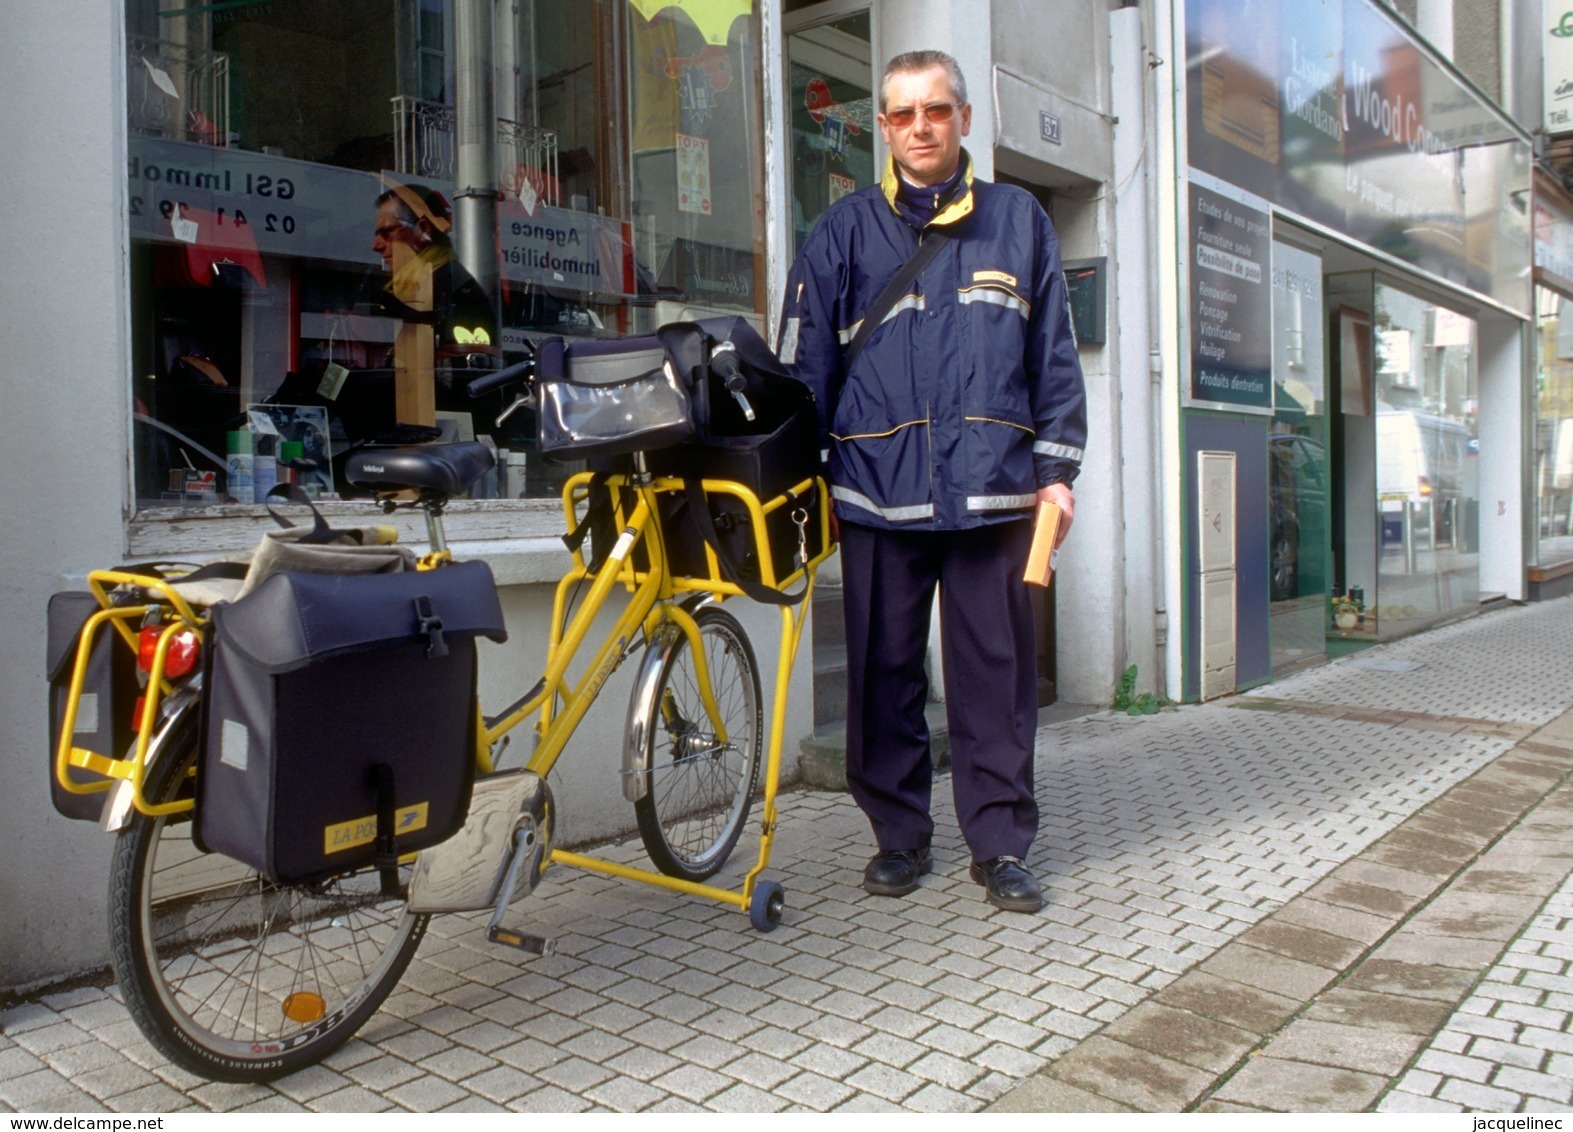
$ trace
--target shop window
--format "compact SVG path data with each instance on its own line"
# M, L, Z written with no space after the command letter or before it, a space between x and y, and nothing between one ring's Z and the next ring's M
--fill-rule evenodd
M871 49L870 14L866 11L793 31L787 38L792 157L792 221L795 246L800 249L820 215L835 201L878 180L874 159L877 105Z
M1538 318L1534 471L1537 501L1538 565L1547 568L1573 559L1573 309L1564 295L1544 287L1536 287Z
M1456 611L1473 607L1479 600L1479 482L1477 330L1475 320L1378 280L1374 290L1375 469L1378 509L1376 605L1366 611L1366 627L1383 639L1399 636Z
M521 0L494 6L451 0L227 0L127 0L128 166L137 506L255 504L271 469L322 495L349 494L338 473L346 453L363 444L472 436L516 455L507 474L480 488L482 494L553 496L570 468L537 460L528 409L497 425L501 395L473 402L464 389L471 379L519 357L537 337L647 334L664 321L738 312L762 324L765 304L761 25L754 0L682 5L655 0ZM490 27L473 26L476 10L490 14Z

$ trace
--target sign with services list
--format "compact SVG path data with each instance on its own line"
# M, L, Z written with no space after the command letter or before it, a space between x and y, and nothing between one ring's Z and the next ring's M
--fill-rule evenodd
M1233 409L1272 411L1271 354L1270 225L1267 213L1191 182L1190 187L1191 243L1194 257L1190 267L1192 365L1190 388L1191 402L1214 402Z

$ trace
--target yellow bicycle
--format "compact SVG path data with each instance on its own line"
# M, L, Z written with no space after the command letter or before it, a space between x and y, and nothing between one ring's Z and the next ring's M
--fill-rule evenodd
M800 585L805 600L780 607L781 631L767 754L761 767L763 703L753 646L723 602L746 593L707 545L703 568L679 577L671 569L669 515L692 482L651 472L641 452L614 474L577 474L563 488L567 529L582 529L594 498L612 520L590 553L580 544L556 589L545 673L519 700L477 724L476 786L465 830L442 845L399 859L397 885L371 867L308 884L279 884L235 860L202 850L193 836L203 696L200 650L211 616L181 579L130 569L93 572L88 583L101 608L83 626L54 765L56 783L69 795L109 792L100 823L115 833L109 906L112 960L128 1009L151 1042L180 1066L217 1080L266 1081L314 1064L351 1037L397 986L434 913L490 908L489 939L527 952L550 953L552 942L505 925L504 910L534 887L550 864L570 865L718 901L747 912L756 928L770 931L781 919L785 894L763 875L771 856L788 685L818 567L830 552L828 499L823 482L812 476L766 501L738 481L704 480L704 493L746 510L755 543L756 583L779 589ZM640 657L628 711L621 779L654 869L642 869L554 847L548 776L613 671L636 654ZM430 547L419 568L442 569L451 560L442 526L443 507L491 467L491 452L477 443L382 450L348 464L350 481L425 510ZM130 748L122 757L74 746L92 642L104 630L137 654L146 687ZM709 884L742 836L762 780L757 858L735 889ZM521 769L496 766L510 732L535 719L535 746ZM779 577L768 533L786 514L797 537L791 573ZM591 628L617 591L627 598L612 627L597 638Z

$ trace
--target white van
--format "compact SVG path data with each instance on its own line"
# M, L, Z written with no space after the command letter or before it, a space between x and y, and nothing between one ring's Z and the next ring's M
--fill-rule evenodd
M1379 504L1383 514L1384 542L1400 540L1402 516L1406 504L1422 505L1430 501L1431 507L1416 506L1411 514L1416 530L1428 530L1431 514L1436 515L1438 539L1451 540L1462 486L1465 459L1471 450L1471 433L1463 423L1443 417L1379 405L1376 420L1377 483Z

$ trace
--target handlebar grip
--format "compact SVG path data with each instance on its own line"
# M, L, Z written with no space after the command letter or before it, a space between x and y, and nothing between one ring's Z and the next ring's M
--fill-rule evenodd
M533 359L509 366L481 377L467 384L466 389L469 397L474 400L515 381L527 381L533 374L535 363Z
M731 348L731 343L727 343L713 353L709 363L712 374L721 379L728 392L741 392L745 390L748 383L735 349Z

